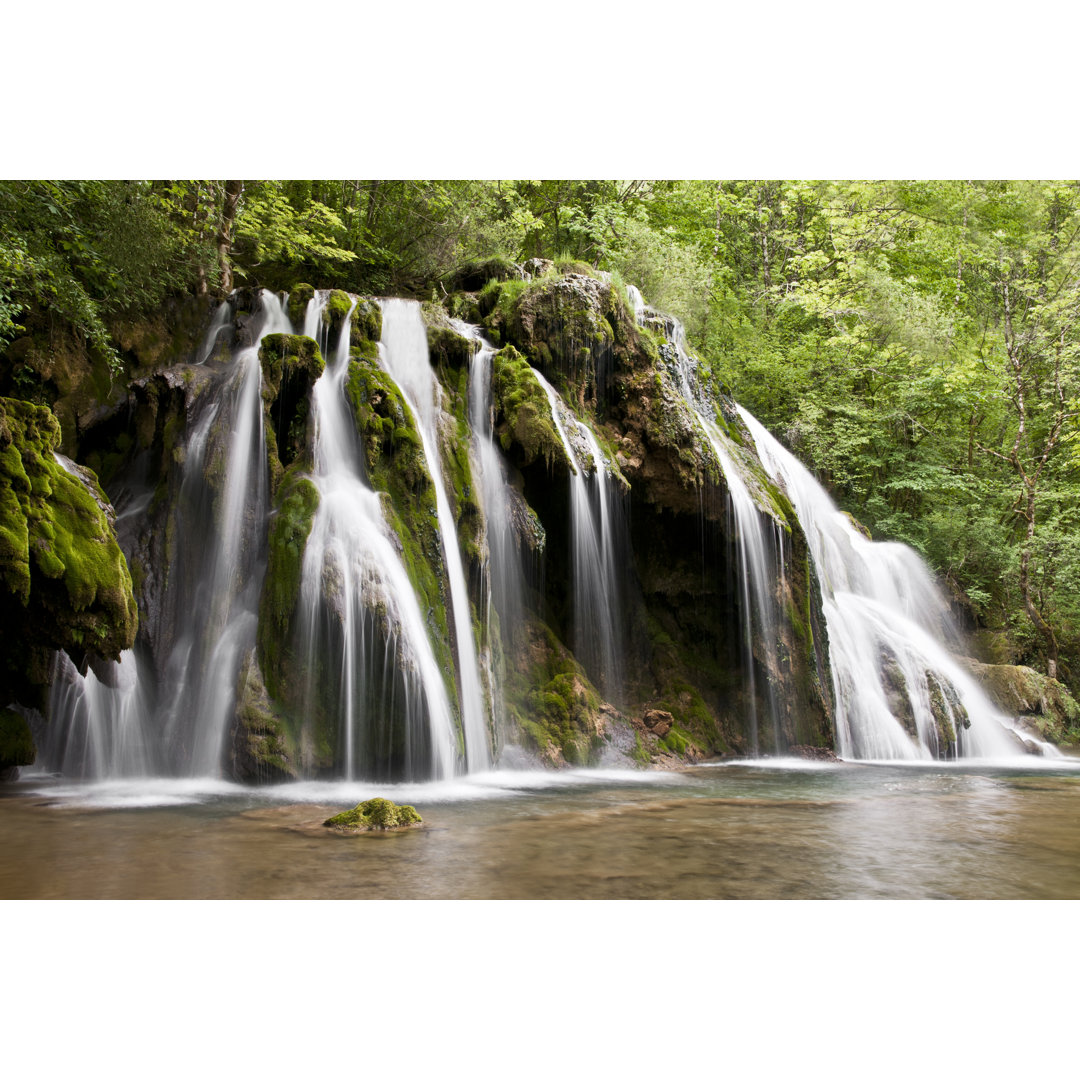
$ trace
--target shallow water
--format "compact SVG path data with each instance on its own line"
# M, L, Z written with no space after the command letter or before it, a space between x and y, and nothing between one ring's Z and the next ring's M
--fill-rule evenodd
M1080 898L1080 766L1056 761L1030 767L769 763L695 767L679 773L574 770L560 773L503 771L428 785L295 784L255 790L215 781L145 781L75 785L50 777L30 777L0 788L0 898L472 898L477 899ZM321 827L325 817L378 793L417 806L426 824L406 832L341 836Z

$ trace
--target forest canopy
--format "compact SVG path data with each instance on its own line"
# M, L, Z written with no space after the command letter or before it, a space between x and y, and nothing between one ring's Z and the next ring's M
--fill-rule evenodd
M647 302L680 318L709 378L751 410L802 458L875 537L913 544L950 587L955 600L1006 659L1046 667L1074 683L1080 674L1080 378L1080 183L1068 182L883 181L185 181L0 181L0 349L5 353L0 391L34 398L33 373L18 361L17 341L43 319L62 322L120 377L125 361L113 328L181 293L220 295L241 284L286 289L299 282L379 295L441 296L468 266L510 266L534 257L609 273L640 288Z

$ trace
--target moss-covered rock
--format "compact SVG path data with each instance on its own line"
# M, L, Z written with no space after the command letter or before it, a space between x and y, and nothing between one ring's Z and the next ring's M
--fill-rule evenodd
M13 399L0 399L0 606L2 633L7 640L6 663L17 675L27 648L65 649L76 659L88 651L113 660L134 642L138 617L128 566L115 538L110 505L91 471L72 465L66 469L54 454L61 438L58 422L49 409Z
M325 364L317 343L311 338L300 335L282 334L265 335L260 344L259 358L263 374L263 387L262 392L264 400L272 401L277 398L284 384L291 380L301 379L309 389L323 372Z
M408 828L422 824L422 819L413 806L407 805L398 805L384 798L373 798L357 805L352 809L333 816L324 822L325 826L344 833L355 833Z
M967 665L997 707L1008 715L1018 719L1033 735L1056 744L1074 744L1080 742L1080 706L1064 684L1029 667L1000 664L983 664L969 659Z
M262 394L267 425L266 434L272 493L276 491L283 470L299 458L309 461L312 436L309 420L311 413L311 391L324 369L324 361L318 346L313 339L299 335L273 334L263 338L258 352L263 375Z
M437 660L446 678L451 700L456 700L453 655L447 617L447 584L437 513L436 493L423 450L422 440L413 413L390 376L370 360L353 351L346 388L355 416L367 474L372 487L387 496L383 504L385 517L397 539L399 551L426 618Z
M480 294L480 306L485 315L485 324L502 342L515 345L550 377L562 376L578 409L583 409L588 402L601 414L608 408L615 371L631 367L638 340L637 326L621 289L614 288L610 282L583 272L589 268L576 265L566 267L571 272L524 281L491 282Z
M360 349L363 355L372 359L376 354L375 344L381 339L382 329L382 311L377 301L369 298L359 298L353 313L350 330L350 346L354 349Z
M537 380L528 361L511 345L495 353L492 362L492 393L496 411L495 432L503 449L509 451L514 450L518 465L527 466L542 457L550 467L556 463L569 470L573 469L554 424L548 397Z
M288 308L289 317L293 325L302 327L309 302L314 298L316 291L312 285L305 283L295 284L289 291Z
M330 291L327 301L322 313L322 321L335 333L340 330L352 306L352 299L349 294L338 288Z
M0 775L17 768L33 764L36 757L36 750L29 724L22 715L10 709L2 709L0 713Z
M290 749L288 729L268 695L253 652L246 659L239 674L231 746L231 776L242 782L275 782L296 778L295 755Z
M531 618L513 654L508 656L504 696L511 729L509 738L537 752L543 761L553 766L584 765L597 761L604 746L613 709L606 705L578 662L550 628Z
M423 317L427 330L429 355L433 365L458 369L467 368L471 359L479 347L479 342L474 338L463 336L450 322L449 317L441 305L425 302L422 306Z
M261 595L258 631L258 659L273 698L286 701L295 699L299 689L301 659L296 654L293 628L300 592L304 551L319 503L319 494L311 480L295 467L287 472L277 494L268 540L268 562Z

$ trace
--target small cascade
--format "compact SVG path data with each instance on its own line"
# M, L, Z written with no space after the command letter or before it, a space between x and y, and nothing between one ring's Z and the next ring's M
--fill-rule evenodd
M1024 752L1010 720L994 708L973 678L956 659L945 642L958 639L946 605L923 562L912 549L899 543L872 542L859 533L808 471L750 414L739 406L739 412L755 440L761 460L772 477L782 483L799 516L819 578L828 635L836 711L837 750L842 757L860 759L926 759L1011 756ZM1044 754L1057 755L1057 750L1045 743L1039 746Z
M492 361L496 350L481 334L477 327L454 321L455 328L464 336L477 341L479 345L470 362L469 385L469 417L474 449L474 474L483 511L487 554L484 570L487 627L498 627L502 648L511 648L520 641L525 622L526 578L519 538L515 530L509 497L510 485L505 464L497 447L493 430ZM503 716L503 702L498 668L489 646L487 657L492 709L497 718Z
M781 617L779 597L784 592L784 524L762 511L760 502L751 493L744 470L735 462L736 451L715 419L715 403L710 402L697 377L681 323L672 316L663 316L666 334L674 350L674 370L683 398L692 410L724 473L735 523L736 556L743 621L742 636L750 715L749 720L750 750L755 757L763 750L758 710L758 681L755 671L754 642L763 654L766 677L762 696L769 712L771 752L783 751L776 687L768 673L779 672L778 652ZM639 326L645 322L650 312L638 288L627 285L627 292Z
M440 449L442 429L448 425L453 432L454 419L446 414L442 404L442 390L430 365L426 331L418 302L399 299L381 300L383 327L380 353L385 370L392 376L416 417L425 455L436 492L437 511L448 578L457 652L462 721L468 771L472 772L491 767L491 735L495 721L486 704L473 626L470 601L454 518L447 494Z
M212 356L224 331L231 327L232 315L231 306L227 300L219 303L199 351L196 363L201 366Z
M66 653L61 651L54 656L48 712L51 720L46 728L46 739L40 750L44 768L82 779L112 779L149 776L159 770L157 735L147 722L151 714L135 653L129 649L122 654L119 662L102 662L82 676Z
M761 735L757 707L757 684L752 643L757 640L767 656L767 666L771 672L779 671L778 654L780 615L777 586L783 591L783 527L762 514L727 449L716 425L705 417L700 417L712 448L720 463L726 479L735 520L737 567L740 583L744 626L743 645L749 686L751 751L755 756L761 752ZM774 681L766 674L764 694L771 723L771 744L774 754L782 748L779 712Z
M381 499L363 477L354 418L349 413L345 391L349 370L350 309L333 355L313 390L315 437L313 482L319 493L319 503L304 553L301 574L301 638L305 643L309 714L329 715L329 725L339 732L338 756L346 779L443 779L455 774L456 740L448 692L428 636L425 618L382 511ZM304 330L317 332L325 293L309 302Z
M573 652L608 699L618 702L623 699L625 646L618 575L617 517L622 512L606 461L592 430L573 416L556 391L538 370L532 371L547 396L554 424L573 467L570 479L573 595Z

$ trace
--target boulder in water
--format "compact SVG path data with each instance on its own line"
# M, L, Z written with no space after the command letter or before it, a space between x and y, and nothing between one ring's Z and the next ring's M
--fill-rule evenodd
M384 798L377 797L359 804L354 808L331 817L323 825L343 833L354 833L403 829L422 824L422 819L413 806L407 805L398 805Z

